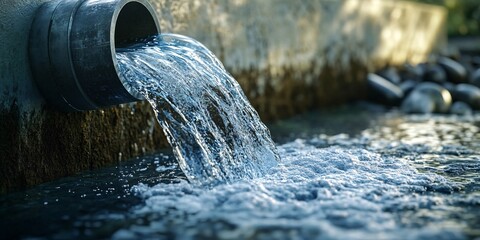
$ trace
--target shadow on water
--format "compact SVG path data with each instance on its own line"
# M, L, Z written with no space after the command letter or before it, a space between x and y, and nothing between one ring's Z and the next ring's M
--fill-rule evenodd
M276 143L281 144L300 138L307 139L314 137L321 134L329 135L346 134L350 136L359 136L364 130L385 120L384 116L385 110L383 106L360 102L353 105L345 105L330 109L324 110L318 110L295 116L289 119L276 121L268 126L271 132L272 138Z
M11 239L28 237L65 238L102 238L109 237L112 233L129 223L125 219L125 214L129 212L133 206L140 204L142 200L131 193L131 186L141 183L153 186L159 183L170 183L177 182L185 178L174 158L171 150L165 150L153 155L134 159L124 162L120 162L117 166L83 173L78 175L43 184L28 190L0 196L0 228L5 239Z

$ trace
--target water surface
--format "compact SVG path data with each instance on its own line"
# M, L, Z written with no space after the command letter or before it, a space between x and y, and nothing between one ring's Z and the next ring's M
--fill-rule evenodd
M355 108L347 107L339 111L325 111L308 114L277 123L272 129L281 129L283 125L290 129L287 135L271 133L283 142L277 146L281 159L269 174L258 178L207 187L190 184L180 169L172 153L168 151L123 163L119 166L88 173L39 186L28 191L2 196L0 210L2 231L8 236L59 238L92 238L105 237L117 239L145 238L156 239L194 239L198 238L219 239L251 238L256 239L407 239L473 239L479 237L480 213L480 147L479 140L480 114L472 117L420 116L405 116L397 113L379 114ZM365 129L344 127L354 125L359 121L364 122ZM327 122L328 130L314 123Z

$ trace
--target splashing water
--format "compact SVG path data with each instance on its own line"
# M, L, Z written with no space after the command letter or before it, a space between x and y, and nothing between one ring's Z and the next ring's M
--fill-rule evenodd
M127 88L147 99L152 106L184 173L192 183L211 184L234 181L247 178L252 179L263 175L277 163L278 155L268 130L260 120L257 113L250 104L236 81L230 76L221 63L209 50L200 43L188 37L172 34L160 34L128 48L117 49L117 57L121 74Z
M278 149L281 160L263 177L210 186L190 184L185 178L170 150L135 160L122 162L118 166L91 172L41 185L27 191L0 196L0 229L4 239L360 239L433 239L479 239L480 235L480 123L480 115L465 118L433 116L419 117L383 115L361 129L345 127L363 121L375 119L375 114L370 112L354 112L350 107L339 115L322 112L312 116L302 115L278 125L287 129L288 138ZM318 124L319 120L330 114L331 124ZM324 134L321 125L327 125L330 133Z
M134 224L115 233L113 239L147 238L153 236L167 239L171 236L180 239L443 239L463 239L461 223L450 223L440 215L454 211L452 200L432 193L459 191L457 185L436 174L420 173L413 167L408 164L408 160L388 157L363 149L355 148L330 147L323 149L315 148L302 139L278 147L282 157L280 164L272 170L271 174L252 180L220 185L210 189L199 188L185 182L151 185L141 183L133 187L132 191L146 202L134 210L132 214L134 219L149 218L148 224ZM422 216L409 217L409 210L413 216L418 210ZM420 222L422 217L427 218L426 223Z

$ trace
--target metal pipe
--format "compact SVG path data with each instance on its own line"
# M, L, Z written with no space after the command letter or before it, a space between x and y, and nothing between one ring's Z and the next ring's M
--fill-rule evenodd
M126 89L123 84L124 80L118 73L118 65L115 54L116 46L132 43L138 39L160 33L158 19L152 6L145 0L61 0L44 3L37 11L30 30L29 47L30 63L36 84L49 105L60 111L80 111L91 110L129 102L137 101L142 99L138 94Z

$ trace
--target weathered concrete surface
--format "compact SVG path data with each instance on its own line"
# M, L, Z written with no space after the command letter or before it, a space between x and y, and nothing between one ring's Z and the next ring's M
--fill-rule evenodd
M262 117L267 120L288 116L316 107L327 106L362 97L365 72L385 64L398 64L408 60L414 63L424 60L433 48L442 44L437 42L446 13L440 8L395 1L367 0L361 1L308 0L302 1L276 0L152 0L159 13L162 30L191 36L201 41L223 61L227 69L235 76ZM55 112L47 107L33 83L27 56L28 32L35 10L45 0L1 0L0 6L0 112L0 191L31 185L112 163L150 152L167 145L150 109L145 103L131 104L100 111L67 114Z
M263 119L269 120L301 112L312 107L330 105L361 97L365 72L387 64L395 65L410 62L414 64L426 60L430 52L435 48L444 46L446 41L443 29L446 16L445 10L439 7L400 1L376 0L324 0L320 1L262 0L207 1L201 0L160 0L154 2L159 14L163 31L179 33L193 37L202 42L218 56L243 87L252 103L260 113Z

